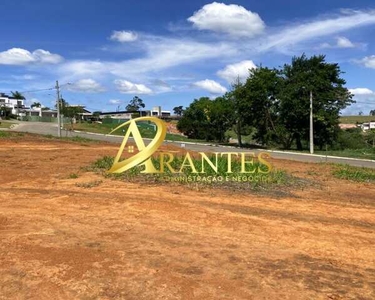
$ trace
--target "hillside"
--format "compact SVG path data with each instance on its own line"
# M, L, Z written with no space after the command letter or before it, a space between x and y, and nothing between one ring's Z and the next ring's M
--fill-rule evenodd
M373 121L375 122L375 116L341 116L340 119L340 123L343 124L352 124L368 122Z

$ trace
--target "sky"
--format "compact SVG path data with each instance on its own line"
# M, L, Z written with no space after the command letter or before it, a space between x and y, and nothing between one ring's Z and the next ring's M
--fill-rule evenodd
M1 18L0 35L0 92L7 93L15 90L23 92L27 99L26 103L41 102L44 106L53 107L56 99L55 82L59 81L63 98L71 104L80 104L92 111L105 111L124 110L129 101L136 95L144 100L147 109L160 105L163 110L171 110L176 106L187 106L196 98L207 96L213 98L221 95L231 89L231 85L238 76L243 81L248 75L248 70L257 66L278 67L291 62L292 56L325 54L328 62L339 63L344 78L357 103L344 110L343 115L363 113L367 115L375 106L375 1L320 0L250 1L211 1L101 0L90 1L76 0L57 1L53 0L1 0L0 5Z

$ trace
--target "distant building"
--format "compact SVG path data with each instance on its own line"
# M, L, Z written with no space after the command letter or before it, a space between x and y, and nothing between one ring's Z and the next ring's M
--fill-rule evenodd
M150 115L150 111L144 110L142 111L125 111L107 112L101 112L99 116L100 119L108 118L117 119L130 120L134 114L136 114L144 116L148 116Z
M166 110L162 110L161 107L162 106L156 106L152 108L151 113L152 116L163 117L167 117L171 116L171 112Z
M362 123L360 126L363 131L371 130L375 130L375 121L371 121L371 122Z
M86 109L84 105L68 105L67 107L71 108L75 108L80 109L81 112L77 113L78 116L80 120L85 121L91 120L95 117L93 117L93 113Z
M25 108L24 104L24 100L20 99L17 99L11 96L9 96L3 93L0 93L0 107L5 107L5 108L10 110L12 115L19 115L21 110Z
M25 107L25 108L20 110L19 112L19 116L22 117L40 117L57 118L57 110L44 109L40 107L32 107L34 108Z

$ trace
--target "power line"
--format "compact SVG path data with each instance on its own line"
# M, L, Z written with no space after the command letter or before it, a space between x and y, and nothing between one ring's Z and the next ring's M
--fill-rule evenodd
M55 87L50 88L36 90L22 91L19 93L31 93L44 91L51 90L55 89Z

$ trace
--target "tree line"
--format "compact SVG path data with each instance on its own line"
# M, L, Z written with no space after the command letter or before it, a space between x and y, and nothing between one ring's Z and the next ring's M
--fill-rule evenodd
M245 82L236 81L229 92L212 100L206 97L195 99L185 111L177 126L179 130L190 138L210 140L224 142L226 138L225 133L231 129L236 133L239 146L242 146L242 136L253 134L254 141L264 146L280 146L287 150L293 146L302 151L309 138L310 93L313 97L313 105L314 143L321 149L326 145L331 145L337 140L339 132L339 121L340 111L355 102L352 98L353 96L345 86L346 82L342 77L343 73L337 63L328 63L324 55L308 57L304 55L297 57L293 57L290 64L285 64L278 68L259 67L249 70L249 75Z

